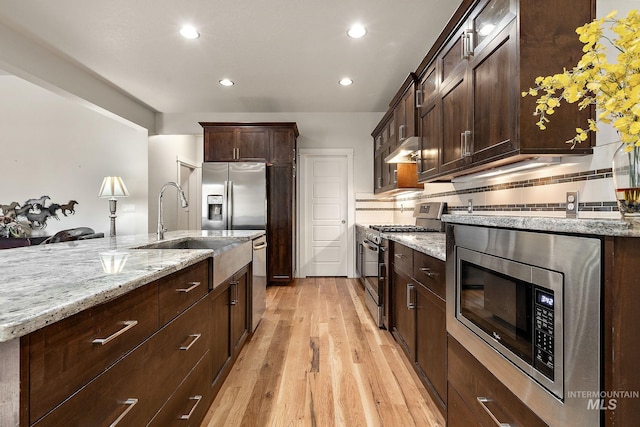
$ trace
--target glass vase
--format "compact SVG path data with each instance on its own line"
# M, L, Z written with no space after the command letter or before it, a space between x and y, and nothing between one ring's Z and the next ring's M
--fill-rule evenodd
M626 144L624 142L615 152L613 158L613 180L615 192L619 210L623 217L640 216L640 147L633 146L629 151Z

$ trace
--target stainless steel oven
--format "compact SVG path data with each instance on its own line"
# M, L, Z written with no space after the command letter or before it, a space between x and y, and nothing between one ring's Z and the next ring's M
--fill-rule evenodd
M363 253L361 269L362 269L361 275L364 280L365 294L365 303L367 307L378 327L383 327L383 310L381 298L382 296L381 288L382 288L380 279L382 275L381 269L383 266L381 255L379 233L367 232L362 243Z
M454 225L449 235L454 244L447 244L447 331L549 425L599 425L599 412L588 409L588 401L581 397L581 391L600 391L600 333L601 243L600 239L583 237L461 225Z

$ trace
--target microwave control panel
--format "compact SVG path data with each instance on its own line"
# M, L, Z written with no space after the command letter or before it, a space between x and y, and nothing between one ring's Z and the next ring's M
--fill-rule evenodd
M554 297L553 293L547 290L535 289L534 317L534 367L539 371L552 380L554 379L554 362L553 358L554 352Z

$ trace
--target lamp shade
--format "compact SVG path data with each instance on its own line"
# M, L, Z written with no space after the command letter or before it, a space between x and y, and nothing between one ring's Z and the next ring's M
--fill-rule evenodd
M101 186L98 197L104 198L111 197L111 198L118 197L124 197L129 196L128 191L121 177L117 176L108 176L104 178Z

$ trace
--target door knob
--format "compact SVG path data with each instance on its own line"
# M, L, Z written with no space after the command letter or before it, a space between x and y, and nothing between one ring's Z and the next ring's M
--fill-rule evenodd
M347 222L344 220L342 220L341 223L344 224Z

